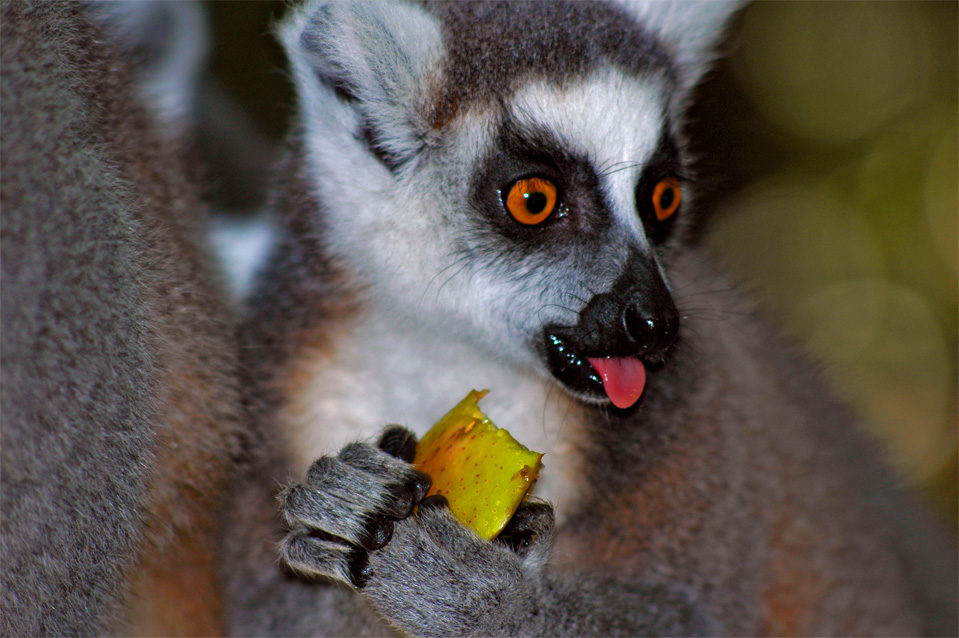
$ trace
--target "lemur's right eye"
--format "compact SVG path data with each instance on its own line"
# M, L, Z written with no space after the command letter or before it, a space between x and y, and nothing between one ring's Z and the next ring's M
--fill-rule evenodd
M557 187L547 179L536 177L531 177L518 180L511 187L504 202L508 211L517 222L526 225L536 225L546 220L550 215L555 207L557 198Z

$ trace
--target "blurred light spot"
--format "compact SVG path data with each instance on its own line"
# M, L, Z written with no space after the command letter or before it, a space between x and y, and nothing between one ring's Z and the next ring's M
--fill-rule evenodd
M822 288L800 302L788 322L792 332L803 339L817 360L837 364L848 365L862 357L864 352L875 342L883 321L887 302L887 293L884 280L858 279L834 284Z
M955 158L956 106L931 103L925 107L914 110L884 128L863 154L854 191L860 211L876 234L884 250L887 277L914 288L943 307L955 305L955 271L949 267L954 265L957 227L956 189L959 176ZM940 246L947 250L951 242L953 259L944 261ZM951 138L951 163L948 144ZM930 205L937 205L936 211L930 210Z
M842 143L857 139L870 132L915 100L927 98L930 94L933 54L931 50L932 32L926 13L909 10L906 3L754 3L744 14L741 49L732 66L746 92L766 116L793 133L830 143Z
M825 364L825 375L842 398L851 404L864 419L866 429L882 439L894 462L912 481L927 481L948 462L956 446L955 423L950 408L951 377L948 347L929 303L913 290L878 279L841 282L826 288L802 302L792 329L807 341L810 353Z
M926 218L936 247L947 264L951 266L953 274L959 276L959 246L957 240L959 233L959 179L959 130L954 126L946 131L937 147L928 171L925 190Z
M207 237L225 278L231 299L236 303L240 303L249 294L256 274L265 263L276 240L277 233L273 220L265 214L258 214L245 219L219 215L211 216L207 230Z
M853 207L827 187L818 184L809 178L794 176L780 178L759 184L726 205L723 214L717 216L707 237L708 245L738 279L755 287L782 319L791 311L798 300L808 297L830 284L852 279L879 277L883 270L881 252L871 231Z

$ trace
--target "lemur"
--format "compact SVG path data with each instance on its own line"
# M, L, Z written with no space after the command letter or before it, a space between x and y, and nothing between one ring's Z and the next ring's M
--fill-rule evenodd
M223 567L231 632L250 635L547 635L672 634L903 635L956 633L956 556L905 494L816 375L753 311L699 249L684 240L695 201L682 116L737 4L725 2L308 2L294 11L281 30L298 95L298 115L276 175L277 246L254 286L241 334L243 383L254 426L231 520L224 527ZM547 453L535 493L497 541L485 542L455 521L441 498L423 498L429 480L409 464L415 441L472 388L489 388L485 411L529 447Z
M203 245L201 203L179 159L183 156L165 124L174 125L175 113L154 117L140 90L139 70L108 22L88 5L19 0L0 4L2 151L0 155L0 208L2 212L2 363L0 521L0 635L212 635L224 632L217 566L218 515L231 484L243 440L234 322ZM153 3L161 12L187 10L187 5ZM190 89L165 84L166 96Z

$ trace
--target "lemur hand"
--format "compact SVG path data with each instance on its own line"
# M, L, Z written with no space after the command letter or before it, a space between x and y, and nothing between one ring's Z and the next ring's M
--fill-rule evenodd
M410 635L435 636L528 631L536 609L541 572L551 545L553 522L552 508L544 503L525 502L495 542L485 541L454 519L441 495L423 499L429 487L429 478L411 466L416 440L414 434L398 426L387 427L377 447L364 443L349 444L335 456L320 457L309 469L305 483L291 486L282 495L282 515L290 531L280 548L283 560L297 572L340 580L359 590L390 623Z

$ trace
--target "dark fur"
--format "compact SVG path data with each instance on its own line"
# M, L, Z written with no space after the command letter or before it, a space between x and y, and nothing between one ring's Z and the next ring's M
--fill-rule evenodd
M222 631L218 587L214 577L216 516L238 449L239 425L232 326L198 243L201 208L176 160L179 152L157 134L134 94L131 70L104 32L75 5L63 3L4 2L2 8L2 286L3 290L2 519L3 592L0 631L3 635L80 635L106 632L211 633Z
M443 80L432 106L434 126L440 126L451 120L466 102L475 102L479 96L492 103L505 98L524 82L541 78L563 83L574 81L606 64L613 64L625 72L639 76L653 73L672 74L670 59L661 42L646 32L617 5L595 2L560 1L547 3L525 2L458 2L427 0L424 4L442 23L447 54L442 73Z

